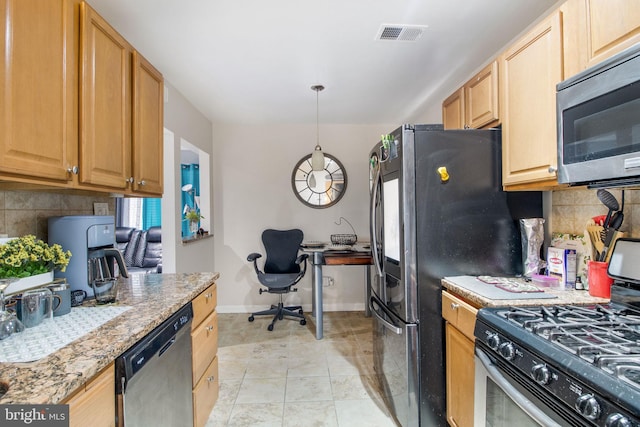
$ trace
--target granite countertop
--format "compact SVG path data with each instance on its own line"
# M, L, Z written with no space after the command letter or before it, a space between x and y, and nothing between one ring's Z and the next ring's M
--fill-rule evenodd
M519 294L515 293L513 299L490 299L446 279L442 279L441 283L444 288L460 296L479 307L523 306L550 305L585 305L601 303L608 303L609 299L591 296L586 290L571 290L545 289L545 293L554 294L557 298L542 299L538 298L517 299Z
M0 363L0 383L5 383L9 388L6 394L0 398L0 404L52 404L59 403L112 362L120 355L212 284L219 277L219 273L194 273L190 274L135 274L127 279L120 279L117 304L133 307L84 336L74 341L52 354L34 362L26 363ZM94 300L88 300L84 305L95 304Z

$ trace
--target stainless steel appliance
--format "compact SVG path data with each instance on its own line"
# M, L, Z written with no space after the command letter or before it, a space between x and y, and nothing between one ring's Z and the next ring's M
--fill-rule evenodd
M557 85L558 163L558 179L559 183L580 184L588 184L592 186L619 186L640 184L640 90L640 43L595 66Z
M473 130L443 131L441 125L405 125L397 129L374 147L370 154L371 192L371 240L375 269L372 282L370 308L375 320L374 337L374 363L390 409L402 426L446 426L444 346L444 327L441 311L441 279L446 276L465 275L484 275L508 276L522 272L521 245L516 218L541 216L541 193L506 193L501 190L500 130Z
M72 291L82 290L91 298L94 294L92 284L93 280L114 279L118 273L124 277L128 276L122 255L115 246L115 222L113 216L63 216L48 218L48 243L56 243L61 245L64 250L70 250L72 254L69 264L64 272L55 271L55 278L63 277L67 279Z
M180 427L193 426L192 394L192 357L190 332L193 315L192 306L190 302L164 322L143 339L116 359L116 392L118 425L128 427L145 427L149 426Z
M640 256L640 240L622 239L615 244L608 272L615 280L609 304L585 306L537 306L533 307L487 308L479 310L475 330L476 348L475 425L501 427L520 425L602 426L615 427L640 426L640 266L637 261Z

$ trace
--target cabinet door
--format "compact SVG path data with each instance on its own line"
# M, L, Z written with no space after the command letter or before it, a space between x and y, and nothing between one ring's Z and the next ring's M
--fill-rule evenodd
M99 374L85 385L80 391L64 402L69 405L70 427L83 427L87 426L104 427L110 427L115 426L115 375L114 366L112 362L103 372Z
M193 388L193 397L194 427L204 427L207 423L208 418L217 400L219 392L218 359L216 356L206 370L203 376L197 385Z
M131 176L131 63L132 47L114 29L87 4L83 2L81 21L81 85L80 108L80 183L119 189L125 189Z
M591 66L631 46L640 41L640 0L585 0L587 9L588 59L587 66Z
M556 11L500 56L500 84L503 148L503 185L546 181L545 184L557 182L555 172L557 164L556 107L556 84L562 80L562 43L561 12Z
M24 175L65 182L71 180L71 174L66 171L76 164L77 152L77 127L76 114L78 90L77 27L78 0L0 0L0 30L3 35L0 51L4 63L0 69L0 173Z
M161 196L163 189L163 112L164 88L162 74L137 52L133 52L134 63L133 72L134 101L133 118L133 165L134 191Z
M199 380L217 353L218 339L217 313L214 311L196 328L192 332L192 348L193 384L197 384Z
M468 338L447 321L445 330L446 338L447 417L448 421L451 426L463 427L471 427L474 423L474 379L475 374L474 363L474 342Z
M468 127L473 128L481 128L498 121L499 117L498 102L498 66L497 61L494 61L477 74L464 86L465 122Z
M464 89L460 88L446 99L443 103L442 108L443 121L444 129L461 129L465 127L464 114L464 100Z

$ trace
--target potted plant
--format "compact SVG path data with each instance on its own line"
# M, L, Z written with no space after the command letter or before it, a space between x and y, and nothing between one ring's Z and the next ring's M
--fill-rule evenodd
M200 220L204 218L198 210L194 209L190 209L185 213L184 218L185 221L189 221L190 230L194 235L198 230L198 228Z
M47 273L52 274L55 269L65 271L71 256L71 251L64 251L60 245L56 244L50 245L43 241L38 239L33 235L26 235L21 237L11 240L4 244L0 245L0 279L15 278L20 279Z

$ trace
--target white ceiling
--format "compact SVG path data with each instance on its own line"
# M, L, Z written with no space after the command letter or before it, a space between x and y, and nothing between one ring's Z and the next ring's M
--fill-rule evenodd
M166 80L213 122L257 124L274 123L316 123L316 93L309 88L315 84L322 84L327 88L318 95L320 123L355 124L400 123L410 121L428 106L440 102L445 93L458 85L558 0L255 0L88 0L90 4L162 72ZM428 25L421 38L414 42L375 40L381 24Z

